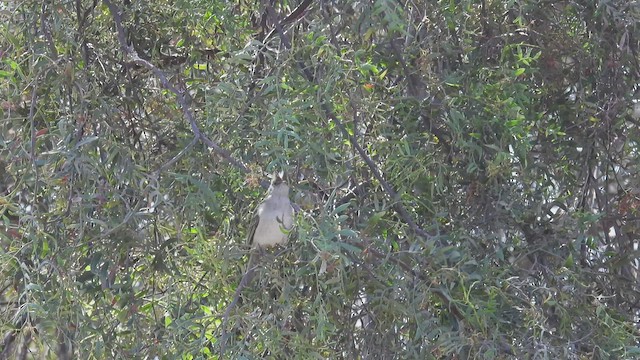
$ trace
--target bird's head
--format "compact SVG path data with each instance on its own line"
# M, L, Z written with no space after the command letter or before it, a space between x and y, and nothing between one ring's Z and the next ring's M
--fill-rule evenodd
M288 195L289 190L289 186L285 180L284 174L283 172L279 172L274 174L273 174L270 188L270 192L273 194Z

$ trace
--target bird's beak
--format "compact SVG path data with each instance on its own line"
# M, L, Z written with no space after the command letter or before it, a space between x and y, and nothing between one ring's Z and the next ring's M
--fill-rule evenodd
M284 181L284 174L283 172L279 172L274 175L273 185L278 185L283 183Z

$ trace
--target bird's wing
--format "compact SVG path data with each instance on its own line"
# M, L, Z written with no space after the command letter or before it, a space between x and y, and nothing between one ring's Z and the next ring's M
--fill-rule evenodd
M247 244L252 247L255 233L258 226L259 220L259 216L257 211L256 211L251 222L247 232Z

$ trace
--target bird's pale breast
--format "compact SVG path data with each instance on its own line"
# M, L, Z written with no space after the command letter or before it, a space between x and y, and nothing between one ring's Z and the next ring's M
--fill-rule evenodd
M278 201L272 198L265 201L260 207L258 211L259 218L259 222L254 235L253 242L260 246L265 247L286 243L288 236L287 230L291 230L293 222L292 209L289 201Z

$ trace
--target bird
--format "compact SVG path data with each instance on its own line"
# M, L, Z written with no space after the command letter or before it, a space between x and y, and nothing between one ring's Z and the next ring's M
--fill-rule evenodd
M287 243L290 232L293 226L293 217L294 211L289 198L289 185L284 181L282 172L274 175L266 197L262 203L257 208L247 235L247 243L252 249L257 248L260 250L278 245L283 245Z
M268 193L264 200L257 208L247 233L247 244L251 247L251 251L245 272L236 290L232 304L236 302L242 304L243 302L240 296L241 290L250 283L255 275L255 271L257 267L259 258L263 254L264 249L278 245L283 245L287 243L289 234L293 226L293 219L294 211L291 203L289 199L289 187L283 178L283 173L273 174L271 185L268 190Z

